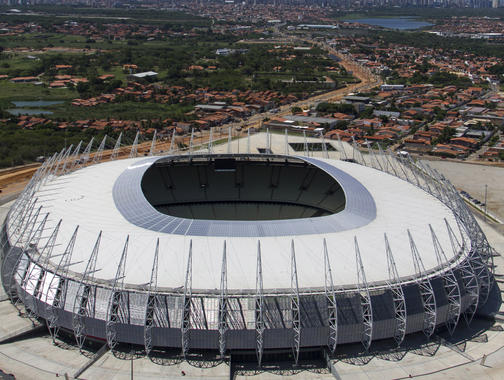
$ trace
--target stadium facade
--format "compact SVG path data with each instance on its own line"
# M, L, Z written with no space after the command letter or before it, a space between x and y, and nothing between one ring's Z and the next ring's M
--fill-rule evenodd
M44 162L12 207L1 229L2 283L12 301L23 304L31 315L44 320L54 340L62 329L73 334L80 348L88 338L105 339L112 350L120 343L143 345L148 355L154 349L180 349L183 354L206 350L225 355L230 351L255 350L259 364L267 350L291 351L296 363L302 350L325 347L334 352L340 344L361 342L366 351L374 340L393 339L400 345L409 333L423 332L428 338L440 327L452 333L459 322L470 323L478 309L486 303L492 286L493 252L476 220L451 183L425 163L378 150L365 155L340 143L337 153L341 159L331 158L324 141L319 152L292 155L286 138L285 154L252 154L249 140L247 153L217 153L211 147L198 153L137 157L135 144L128 159L116 160L118 145L109 161L100 163L101 150L92 162L89 148L79 155L79 149L63 151Z

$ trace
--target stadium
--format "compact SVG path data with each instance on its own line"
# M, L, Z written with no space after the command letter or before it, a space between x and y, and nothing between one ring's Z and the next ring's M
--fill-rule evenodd
M201 148L140 157L134 144L128 158L116 160L120 142L108 161L101 160L101 150L91 156L91 144L82 152L68 148L44 162L12 207L1 229L2 283L12 302L23 304L29 313L45 322L54 340L63 332L73 335L80 349L88 339L106 341L111 350L124 343L143 346L148 356L153 350L175 350L185 355L204 351L224 356L233 351L253 354L259 364L268 353L288 353L294 363L312 349L336 352L341 345L359 342L366 351L374 341L389 339L400 345L411 334L421 332L430 338L438 328L453 332L459 323L470 323L478 309L486 304L493 281L493 252L476 220L451 183L424 162L398 156L379 147L364 154L352 144L265 132L213 146L211 141Z

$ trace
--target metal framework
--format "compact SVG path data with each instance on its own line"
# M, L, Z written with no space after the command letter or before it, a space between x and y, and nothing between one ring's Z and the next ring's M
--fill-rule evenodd
M284 133L284 147L285 151L284 153L285 155L289 155L289 151L288 134L288 130L289 129L285 128Z
M336 349L338 338L338 317L337 302L331 268L329 259L327 245L325 237L323 240L324 268L325 276L325 289L324 287L328 308L328 321L329 331L328 342L328 346L331 352L334 353Z
M401 160L395 155L392 152L389 147L389 149L388 150L390 159L395 162L401 171L404 177L403 179L408 182L411 183L412 183L410 178L407 173L405 169L405 166ZM400 174L399 173L398 177L401 178Z
M148 291L146 309L144 323L144 342L146 354L148 357L153 347L152 338L152 329L156 322L158 315L157 315L159 308L159 299L157 295L158 273L159 240L158 237L156 245L151 274Z
M68 244L64 252L60 256L60 260L54 272L60 276L54 275L50 281L46 295L46 301L48 314L49 316L46 320L46 324L54 345L60 329L59 316L59 311L63 309L66 301L66 285L69 267L72 265L71 261L79 226L77 226L74 231ZM54 297L51 303L49 299L50 294Z
M249 154L251 153L250 149L251 151L250 140L250 129L251 128L247 129L247 153Z
M445 178L441 178L440 180L446 189L446 192L451 199L455 212L459 219L457 221L462 237L465 230L468 235L471 243L470 251L468 255L472 267L475 272L478 279L479 289L479 297L478 308L487 302L493 282L493 259L492 250L484 234L474 216L469 210L456 190ZM464 229L460 226L461 221L465 227Z
M406 333L407 319L407 312L405 298L396 265L386 233L385 232L384 236L387 259L387 264L389 280L387 283L391 292L394 306L394 313L396 324L394 334L394 339L399 347L404 339Z
M70 162L69 163L70 159L69 158L72 152L73 145L72 143L66 152L63 158L63 164L62 168L60 172L61 175L66 174L68 169L66 168L69 166Z
M78 287L76 296L74 301L72 325L75 338L79 349L82 350L86 338L85 331L85 318L92 316L94 312L95 288L90 283L95 278L97 258L102 235L102 231L100 231L97 239L80 281Z
M117 159L119 153L121 142L122 136L122 132L121 132L114 146L113 151L111 155L110 160L114 160Z
M269 128L267 128L266 131L266 154L270 154L271 152L271 136Z
M192 154L193 152L194 135L194 128L192 128L191 131L190 141L189 148L189 153Z
M296 366L298 364L300 348L301 338L300 306L300 302L298 280L295 253L294 241L291 239L291 289L290 300L292 316L293 349L294 361Z
M60 315L66 302L69 266L76 264L71 261L78 230L78 225L63 253L54 254L61 219L47 238L42 233L47 230L48 214L40 221L42 208L33 197L37 190L53 176L63 175L89 159L93 138L78 160L81 143L73 150L71 146L54 155L39 168L8 214L8 230L17 240L4 259L3 268L9 267L11 283L7 290L12 300L18 294L30 312L37 312L37 298L46 303L46 323L54 343L60 327ZM443 175L422 162L394 156L389 149L386 154L378 143L379 157L375 154L366 140L369 153L367 162L353 140L354 155L362 164L394 175L430 193L453 211L460 234L458 238L445 218L446 225L454 256L461 259L454 270L451 266L433 228L429 225L433 246L439 269L435 275L442 280L448 303L445 323L450 334L454 333L461 314L467 323L471 322L478 308L487 301L493 281L492 249L477 222L459 194ZM72 326L78 346L82 349L86 336L86 318L95 318L94 311L96 297L95 272L102 233L100 232L79 284L74 302ZM124 246L108 302L106 321L107 345L113 350L118 343L117 325L130 323L129 316L128 294L124 288L126 262L129 240L129 235ZM183 303L181 333L182 352L185 357L189 353L191 328L208 328L207 316L210 312L203 299L192 295L192 240L190 245L182 299ZM144 322L144 338L145 350L148 356L153 348L153 327L170 327L170 316L164 308L162 296L158 295L158 274L159 242L158 238L147 295ZM436 294L412 236L408 229L408 235L418 287L423 307L423 333L429 338L434 333L437 322ZM221 358L226 354L229 329L240 325L241 321L237 321L235 305L242 301L228 295L227 270L227 248L224 240L218 310L218 347ZM407 312L404 292L387 235L384 235L388 275L387 288L392 296L395 324L393 337L399 347L404 340L407 324ZM373 340L373 306L357 239L354 237L357 272L357 291L362 319L361 342L367 352ZM262 267L261 243L258 239L257 246L256 292L253 296L257 363L262 366L266 325L270 314L266 314ZM302 329L301 304L294 243L291 239L291 271L289 299L291 317L292 347L295 364L299 362ZM324 272L324 291L328 312L328 328L327 345L332 353L338 344L338 306L326 240L323 238ZM105 135L92 162L100 161L105 145ZM129 157L136 157L139 133L137 132ZM110 159L117 158L122 133L116 143ZM29 256L31 263L21 270L20 259ZM328 157L324 136L320 135L324 157ZM231 150L232 130L228 128L228 154ZM285 153L289 152L288 131L285 128ZM267 149L271 150L271 137L268 129L266 135ZM304 151L309 156L309 146L304 131ZM60 260L53 272L50 264L57 256ZM189 145L190 153L194 148L194 128ZM247 133L247 151L250 152L250 129ZM154 153L156 132L151 145L150 155ZM207 149L212 150L212 129ZM174 129L170 146L171 152L175 141ZM338 135L342 155L347 156ZM28 284L29 292L19 292L20 287L26 290ZM13 247L23 247L20 254ZM16 263L10 272L10 265L15 259ZM19 278L19 286L14 282ZM44 247L38 251L39 244Z
M370 156L371 156L371 164L372 164L374 168L379 170L384 171L384 170L381 164L377 158L374 152L367 139L365 142ZM373 165L373 163L374 162L377 164Z
M387 164L392 170L392 171L396 177L400 178L400 176L395 167L393 163L394 159L394 157L392 157L392 153L389 148L384 152L383 153L386 160Z
M325 158L329 158L329 155L325 141L325 137L323 133L324 132L320 132L320 135L322 142L321 141L322 147L323 157Z
M129 323L129 318L128 293L124 291L124 282L127 256L129 241L129 235L128 235L125 242L117 270L107 310L106 329L107 344L112 351L117 346L117 325L122 323L126 324Z
M66 149L64 147L57 156L54 164L52 169L50 173L50 175L55 176L58 174L58 170L63 158L64 154L66 153Z
M26 298L21 296L17 291L19 285L19 289L21 289L25 283L25 279L28 274L29 264L22 269L20 265L24 255L23 252L28 252L33 253L39 245L49 214L46 214L42 221L35 230L34 228L41 208L39 208L35 214L32 225L27 236L27 240L24 245L21 254L18 254L14 264L11 269L8 279L7 293L13 302L14 306L17 308L22 301L26 302ZM25 308L29 317L33 316L33 312L27 304ZM22 237L28 229L26 226L23 230L23 232L18 242L22 242ZM12 248L7 255L8 258L12 259L11 254L14 252ZM16 277L18 277L18 283L16 286Z
M264 336L265 327L264 318L264 307L263 284L262 266L261 251L261 247L260 240L258 240L257 247L257 256L256 279L255 307L255 319L256 341L256 354L258 362L258 366L261 367L262 363Z
M173 131L172 136L170 143L169 150L169 154L172 154L173 152L174 145L176 133L176 129L174 127ZM151 145L151 151L152 149L152 143Z
M367 166L367 164L362 153L358 147L356 142L353 136L352 137L353 156L353 159L357 161L359 163L365 166ZM357 152L360 157L360 162L355 159L355 152Z
M423 331L425 335L429 338L432 336L436 327L437 315L437 308L435 294L430 280L426 275L424 266L417 248L410 231L408 228L408 233L414 266L415 273L417 274L416 281L420 294L424 310Z
M158 130L154 130L154 132L153 136L149 153L149 156L153 156L155 152L156 141L157 131ZM173 137L174 139L175 133L175 128L174 131ZM170 152L171 150L171 145L170 147ZM173 144L173 139L172 141Z
M373 316L372 303L368 285L365 274L365 272L361 257L360 251L356 235L354 238L356 260L357 272L357 288L362 312L363 328L361 338L361 342L363 345L366 352L368 351L372 341L373 335Z
M25 292L25 297L24 302L30 313L34 313L34 317L37 313L37 304L36 300L40 297L40 290L43 289L43 284L46 277L46 269L53 253L62 220L61 218L45 243L42 249L39 251L37 246L32 246L34 249L31 256L33 262L21 282L22 287L28 283L30 288L31 292Z
M190 338L191 316L192 290L192 239L190 243L188 259L184 287L183 304L182 325L181 329L182 347L182 353L184 357L188 354L190 346Z
M83 142L81 140L75 149L71 157L71 161L69 169L69 171L73 171L78 163L79 157L79 153Z
M228 310L227 283L227 269L226 246L226 241L224 241L222 261L221 274L220 290L219 305L218 328L219 334L219 351L222 358L225 354L226 348L226 334L229 328L228 323Z
M135 136L134 142L133 142L129 156L129 158L133 158L137 157L138 153L138 144L140 132L138 130Z
M232 133L232 128L230 127L228 127L228 134L227 149L227 153L230 154L231 152Z
M469 326L477 310L479 298L479 282L470 260L469 258L464 259L459 267L461 277L467 297L466 306L465 310L463 314L464 319ZM457 256L464 248L458 240L446 219L445 222L450 240L454 256Z
M208 153L212 154L213 152L213 130L211 127L209 130Z
M339 146L345 160L348 160L348 158L345 150L343 145L339 134L337 134Z
M439 266L443 269L441 273L441 277L443 281L444 287L448 301L448 305L447 318L445 323L450 335L452 335L458 323L461 312L461 294L458 282L451 267L448 264L448 260L431 225L429 225L437 261Z
M105 135L103 139L98 148L98 149L93 158L93 164L97 163L101 161L107 137L107 135Z
M4 284L8 283L8 287L4 285L7 294L11 300L19 298L17 295L15 283L15 274L16 274L23 255L19 253L13 248L23 244L23 248L22 252L26 252L29 248L31 244L38 245L39 240L49 214L46 215L36 229L35 227L43 206L40 206L24 225L18 236L18 237L14 245L10 247L9 251L2 260L2 279ZM14 261L14 263L8 271L8 265ZM31 203L30 208L33 209L35 203ZM22 242L26 235L26 242ZM25 274L23 274L20 279L23 279ZM5 273L9 275L5 278Z
M309 156L309 148L307 140L306 133L307 132L303 131L303 140L304 154L307 156Z

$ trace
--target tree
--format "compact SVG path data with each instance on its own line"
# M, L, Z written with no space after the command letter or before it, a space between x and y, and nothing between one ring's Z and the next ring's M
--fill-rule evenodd
M76 88L80 95L88 91L90 87L89 83L83 82L79 82Z

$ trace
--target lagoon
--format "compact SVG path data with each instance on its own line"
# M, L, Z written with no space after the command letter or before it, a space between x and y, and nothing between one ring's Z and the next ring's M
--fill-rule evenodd
M37 101L14 101L10 102L13 103L15 107L42 107L65 103L62 101L49 101L39 100Z
M53 112L45 110L41 108L31 108L34 107L45 107L65 103L62 101L52 101L39 100L35 101L14 101L10 102L17 108L6 109L6 111L13 115L17 116L22 115L49 115L53 114Z
M389 29L402 30L413 30L422 28L433 25L431 23L423 21L419 21L414 17L391 17L389 18L370 18L356 19L349 21L358 23L381 27Z
M53 114L53 112L44 110L42 109L22 108L13 108L11 109L6 109L5 111L9 112L11 114L16 116L23 115L40 115L38 114L48 115Z

